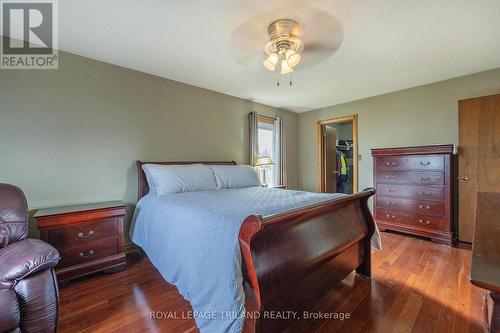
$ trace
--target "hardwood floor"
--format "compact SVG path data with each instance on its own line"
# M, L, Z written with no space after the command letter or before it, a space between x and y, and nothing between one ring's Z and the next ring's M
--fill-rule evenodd
M320 301L319 307L323 312L351 314L349 319L321 319L297 321L287 332L313 332L317 333L334 332L458 332L483 332L482 297L485 291L472 285L469 281L471 252L466 249L445 247L425 240L388 233L382 233L384 251L373 251L373 278L368 279L352 273L342 282L340 287L333 290ZM146 258L142 258L123 271L111 275L100 274L73 282L59 292L61 298L59 332L199 332L193 320L182 316L191 310L189 303L180 296L175 287L165 282L159 273ZM151 312L159 312L157 316L166 315L169 311L177 313L178 318L151 318Z

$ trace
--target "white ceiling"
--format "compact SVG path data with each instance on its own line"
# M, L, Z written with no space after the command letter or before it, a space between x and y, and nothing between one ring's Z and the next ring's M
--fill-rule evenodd
M60 0L59 4L60 18L60 49L69 52L231 95L298 112L310 110L490 69L500 67L500 0L234 0ZM319 32L327 22L310 18L313 11L329 15L341 24L343 31L343 40L338 50L329 57L314 65L307 66L307 54L304 55L304 67L299 66L294 74L292 88L286 84L276 87L276 76L259 65L264 57L262 48L266 41L266 30L270 20L287 17L295 19L306 29ZM230 48L242 26L248 31L252 30L255 38L246 50L255 61L244 65L234 55L243 51ZM315 39L327 41L338 36L318 34ZM308 40L304 40L307 52Z

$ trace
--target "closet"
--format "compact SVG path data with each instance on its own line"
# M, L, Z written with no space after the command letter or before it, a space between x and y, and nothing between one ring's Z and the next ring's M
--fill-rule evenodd
M318 121L318 132L319 182L320 192L333 193L343 193L350 194L355 193L358 189L357 160L358 156L357 151L357 115L352 115L331 119Z

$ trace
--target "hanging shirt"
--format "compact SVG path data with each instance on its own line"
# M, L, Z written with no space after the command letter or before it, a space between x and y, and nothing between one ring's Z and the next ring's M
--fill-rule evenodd
M346 157L344 153L342 152L339 153L340 161L340 167L339 174L342 175L347 175L348 171L347 163L346 161Z

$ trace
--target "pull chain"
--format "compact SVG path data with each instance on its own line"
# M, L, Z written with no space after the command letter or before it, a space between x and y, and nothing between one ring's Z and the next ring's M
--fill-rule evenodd
M289 74L289 85L292 86L292 71L290 71Z

